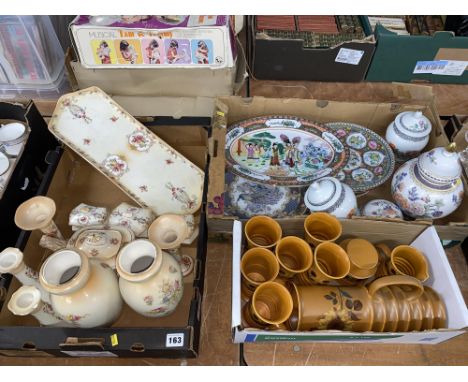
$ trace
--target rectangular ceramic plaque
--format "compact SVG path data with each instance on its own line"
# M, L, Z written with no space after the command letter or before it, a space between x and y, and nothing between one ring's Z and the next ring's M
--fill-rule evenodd
M105 93L97 87L91 87L80 91L64 95L59 99L49 124L49 130L58 138L84 158L142 206L150 208L158 215L165 213L192 214L201 207L204 178L204 172L145 127L124 110Z

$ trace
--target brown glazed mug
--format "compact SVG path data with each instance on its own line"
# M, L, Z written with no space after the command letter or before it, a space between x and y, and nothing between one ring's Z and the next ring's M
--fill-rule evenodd
M304 221L305 239L307 242L313 246L317 246L324 242L334 242L342 235L342 226L339 220L333 215L323 212L316 212L309 215Z
M243 310L244 326L248 327L266 329L280 329L285 328L283 324L287 321L291 314L293 309L293 301L290 293L286 287L276 282L271 281L260 284L256 289L248 303L244 306Z
M263 283L268 281L272 281L277 278L280 267L277 259L274 253L265 248L256 247L258 248L252 248L246 251L242 257L240 267L242 280L241 287L242 297L246 299L250 298L258 286Z
M244 230L247 241L247 248L259 247L266 248L273 250L277 243L282 238L282 229L278 222L267 216L260 215L251 218L246 222Z
M310 269L313 263L313 251L307 242L300 238L293 236L288 236L283 238L277 243L275 251L276 257L280 267L279 273L282 278L291 278L296 275L305 272Z
M321 284L329 284L336 285L348 275L350 268L350 263L349 258L343 248L332 242L324 242L317 246L314 251L314 258L312 266L308 271L301 274L297 277L296 281L302 285Z
M371 330L374 325L374 319L373 298L381 299L380 304L386 304L385 295L379 292L393 285L406 285L412 287L405 297L411 301L419 297L423 292L423 287L420 281L412 277L399 275L383 277L372 282L368 287L360 286L338 287L317 285L313 286L301 286L289 281L288 286L293 298L293 308L292 313L287 323L288 329L302 331L328 329L362 332ZM378 325L382 326L381 312Z

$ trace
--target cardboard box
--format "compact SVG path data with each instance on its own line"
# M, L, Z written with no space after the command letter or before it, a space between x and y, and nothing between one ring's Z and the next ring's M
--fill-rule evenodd
M238 94L244 84L247 75L245 57L241 48L235 64L229 67L215 69L211 68L161 68L154 70L138 68L128 69L121 68L101 70L85 68L81 63L74 58L71 49L67 52L65 63L73 90L83 89L92 86L97 86L110 95L131 114L137 116L157 115L178 118L189 116L194 117L211 117L214 109L214 99L219 96L224 96Z
M225 175L225 163L224 152L226 127L236 122L256 116L267 115L293 115L323 123L343 121L359 124L370 129L384 137L387 127L400 112L420 110L429 118L433 127L426 151L434 147L447 145L448 141L443 132L430 87L406 84L394 84L394 93L400 103L343 102L307 99L280 99L257 97L246 99L239 97L220 97L217 101L217 111L215 115L210 142L210 154L209 185L207 211L209 232L219 232L230 233L232 229L232 222L235 216L225 216L224 211ZM357 228L368 226L371 221L373 227L384 234L390 225L401 225L402 230L408 230L420 233L431 223L435 226L440 237L447 240L463 240L468 234L468 188L465 184L465 198L461 206L452 214L444 218L433 221L386 221L382 219L373 219L362 217L353 217L351 223ZM391 199L390 188L391 178L382 185L358 197L358 204L361 208L367 201L377 198ZM282 219L284 224L295 225L300 217Z
M391 245L410 244L423 252L429 262L430 278L423 284L433 288L442 298L446 306L448 322L448 329L444 329L415 332L386 332L382 333L366 332L362 333L328 330L298 332L288 331L267 331L251 328L243 328L241 322L241 312L242 308L240 286L241 281L240 264L241 255L244 251L244 239L242 223L235 220L233 228L233 279L232 296L232 335L234 343L253 342L292 341L303 342L335 342L358 343L396 343L437 344L464 333L468 325L468 311L459 287L434 227L429 227L417 236L396 230L389 229L386 237L375 235L370 224L368 233L355 232L350 225L344 225L342 237L359 236L367 239L374 243L384 240ZM292 230L283 225L283 236L294 235L304 237L304 231Z
M29 127L30 132L22 152L15 162L14 168L6 185L1 185L4 187L3 194L0 198L0 209L1 213L0 226L0 248L14 246L21 231L15 225L13 220L16 209L22 202L37 194L44 175L47 169L48 165L47 153L59 145L55 138L48 132L46 123L32 101L25 101L24 103L16 102L0 102L0 123L12 122L10 120L22 121Z
M399 35L390 31L378 24L375 29L376 49L366 77L366 81L401 82L416 82L468 84L468 37L456 36L451 32L436 32L433 36L415 35L411 36Z
M184 278L184 293L181 301L174 313L166 317L153 319L141 316L132 310L125 304L119 319L109 327L84 329L72 328L39 327L38 322L31 316L19 317L12 314L7 308L7 303L14 292L20 285L16 279L6 275L0 279L0 288L6 291L5 299L0 302L0 355L9 355L16 356L20 350L22 356L38 356L50 354L61 357L145 357L192 358L197 356L200 336L202 298L203 294L206 250L206 231L203 207L198 213L200 221L200 236L189 246L184 246L184 253L191 255L195 260L195 269L188 277ZM70 210L82 202L87 204L106 207L111 210L123 201L136 204L109 180L80 157L67 148L62 155L61 150L55 152L56 156L49 168L38 193L46 195L54 199L57 206L57 212L54 219L66 238L71 236L71 227L67 226ZM149 126L156 134L201 168L205 169L206 159L206 144L208 132L200 126ZM28 232L22 231L16 246L23 250L27 264L38 271L42 260L52 252L39 247L38 243L42 233L38 231ZM174 347L166 340L172 335L177 335L182 339L181 346Z
M263 33L256 32L254 21L254 17L250 16L249 21L248 36L251 54L249 61L255 79L264 80L296 80L319 81L352 82L358 82L363 81L375 50L375 45L372 37L368 39L351 41L329 48L305 48L303 39L293 38L272 38Z
M145 68L158 69L164 67L188 67L199 68L203 67L220 68L233 66L236 56L236 49L233 24L230 17L225 15L150 16L82 16L75 18L70 24L69 28L76 52L83 66L87 68L105 69L110 68Z

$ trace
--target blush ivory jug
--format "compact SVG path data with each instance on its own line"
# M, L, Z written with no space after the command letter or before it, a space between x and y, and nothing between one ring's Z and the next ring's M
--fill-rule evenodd
M87 328L99 327L111 324L119 317L123 304L119 290L117 277L115 273L108 265L89 258L84 252L74 248L66 248L51 254L43 263L39 273L39 280L43 288L50 293L51 304L55 312L66 322L76 327Z

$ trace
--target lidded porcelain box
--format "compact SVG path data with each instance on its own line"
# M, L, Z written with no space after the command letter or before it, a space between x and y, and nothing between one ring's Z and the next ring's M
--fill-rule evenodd
M429 141L429 137L432 127L431 123L427 117L425 117L421 111L409 111L398 114L394 121L387 128L385 138L394 151L398 159L404 159L413 158L422 151Z
M455 145L451 144L446 148L438 147L422 154L418 157L405 163L396 171L392 180L391 190L393 198L405 214L414 218L425 219L433 219L445 217L457 209L462 202L464 191L461 175L462 168L458 160L458 155L455 151Z
M352 188L333 177L324 177L312 183L307 190L304 196L304 203L311 212L327 212L339 218L349 218L357 212L357 200Z

